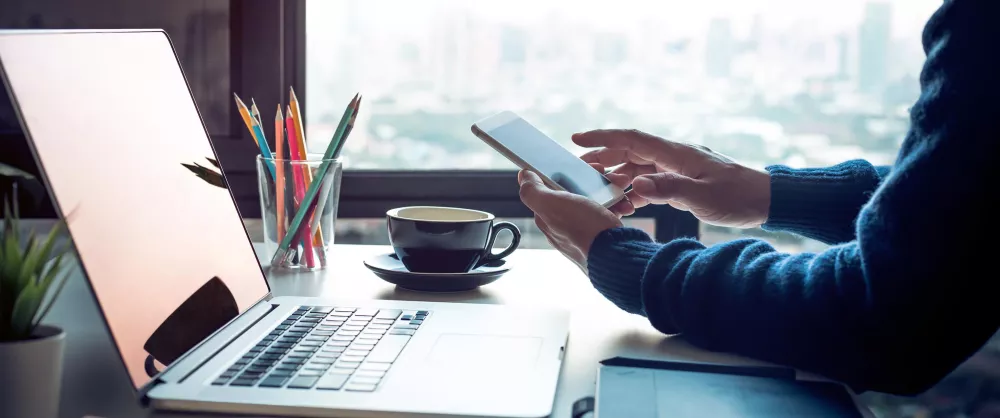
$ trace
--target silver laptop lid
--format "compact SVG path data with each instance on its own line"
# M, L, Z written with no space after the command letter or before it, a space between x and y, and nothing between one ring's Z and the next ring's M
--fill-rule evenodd
M267 295L269 289L230 191L198 177L186 164L216 169L209 160L217 158L169 39L163 31L0 31L0 63L7 88L59 212L68 220L68 229L112 337L136 388L145 385L155 373Z

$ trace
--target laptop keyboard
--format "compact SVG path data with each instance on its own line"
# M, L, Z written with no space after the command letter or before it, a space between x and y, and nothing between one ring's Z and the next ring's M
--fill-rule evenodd
M212 382L216 386L221 386L329 390L374 391L406 344L431 312L425 311L405 311L389 309L364 309L316 306L301 306Z

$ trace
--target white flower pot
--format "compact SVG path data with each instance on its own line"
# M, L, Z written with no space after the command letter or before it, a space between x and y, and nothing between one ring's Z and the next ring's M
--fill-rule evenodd
M8 417L57 418L59 409L62 367L65 341L65 333L59 328L42 325L35 330L33 339L9 342L0 342L0 417Z

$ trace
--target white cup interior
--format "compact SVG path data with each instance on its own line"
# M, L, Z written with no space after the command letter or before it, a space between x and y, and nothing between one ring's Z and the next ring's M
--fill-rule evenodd
M493 215L489 213L470 209L442 207L422 206L417 207L408 207L392 209L388 212L388 216L399 219L438 222L468 222L488 220L493 219Z

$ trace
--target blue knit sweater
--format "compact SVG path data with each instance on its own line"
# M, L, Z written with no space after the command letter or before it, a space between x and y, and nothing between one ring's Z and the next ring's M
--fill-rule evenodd
M729 352L810 371L846 383L857 391L869 390L908 395L925 391L981 347L999 326L997 239L1000 235L1000 206L992 202L1000 185L1000 47L1000 0L947 0L928 22L922 36L927 58L921 76L922 95L911 110L911 127L891 171L860 160L820 169L793 169L781 166L770 167L772 198L766 230L793 232L834 245L821 253L785 254L760 239L742 239L708 247L690 238L657 244L639 229L620 228L604 231L595 239L587 259L593 286L622 309L647 317L654 327L665 334L682 334L692 344L711 350Z

